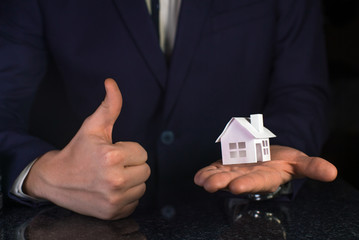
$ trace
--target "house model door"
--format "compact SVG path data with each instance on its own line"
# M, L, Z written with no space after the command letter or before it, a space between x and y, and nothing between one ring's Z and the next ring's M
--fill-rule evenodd
M261 143L256 143L256 152L257 162L263 162L262 146Z

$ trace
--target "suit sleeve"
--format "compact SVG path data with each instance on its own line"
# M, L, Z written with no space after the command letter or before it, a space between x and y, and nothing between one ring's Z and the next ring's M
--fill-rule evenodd
M33 136L28 133L28 117L33 99L39 84L46 71L47 54L45 45L42 34L42 27L41 14L36 0L1 0L0 3L0 156L3 174L4 190L8 191L16 178L25 167L35 159L50 150L55 149L51 145Z
M324 40L323 36L320 1L316 0L301 0L297 1L293 0L280 0L277 6L278 18L277 37L275 49L274 62L271 80L265 112L266 125L278 136L270 143L284 145L296 148L310 155L319 155L322 146L326 138L327 132L329 97L329 91Z

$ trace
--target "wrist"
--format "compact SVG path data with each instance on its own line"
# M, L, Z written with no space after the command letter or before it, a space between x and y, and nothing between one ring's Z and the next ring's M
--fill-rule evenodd
M55 151L50 151L41 156L37 160L33 165L24 181L22 189L24 193L34 198L41 199L47 199L48 201L47 195L49 192L48 188L49 184L48 175L49 175L48 166L58 153L60 151L54 150Z

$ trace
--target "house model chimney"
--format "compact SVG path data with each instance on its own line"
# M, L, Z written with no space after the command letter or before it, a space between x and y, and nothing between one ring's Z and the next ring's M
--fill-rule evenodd
M264 129L263 124L263 115L261 114L251 114L250 117L250 121L252 126L259 132L263 132Z

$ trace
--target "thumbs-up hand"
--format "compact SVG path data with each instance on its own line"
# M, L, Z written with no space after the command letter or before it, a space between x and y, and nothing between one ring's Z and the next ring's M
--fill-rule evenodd
M104 219L115 219L127 217L134 211L146 188L145 182L150 174L150 167L146 164L147 158L147 152L136 142L112 142L112 132L113 126L120 113L122 105L122 95L114 79L105 79L106 96L104 100L95 112L85 120L78 132L66 147L60 151L50 151L39 158L32 167L24 183L24 191L31 196L48 200L58 205L82 214Z

